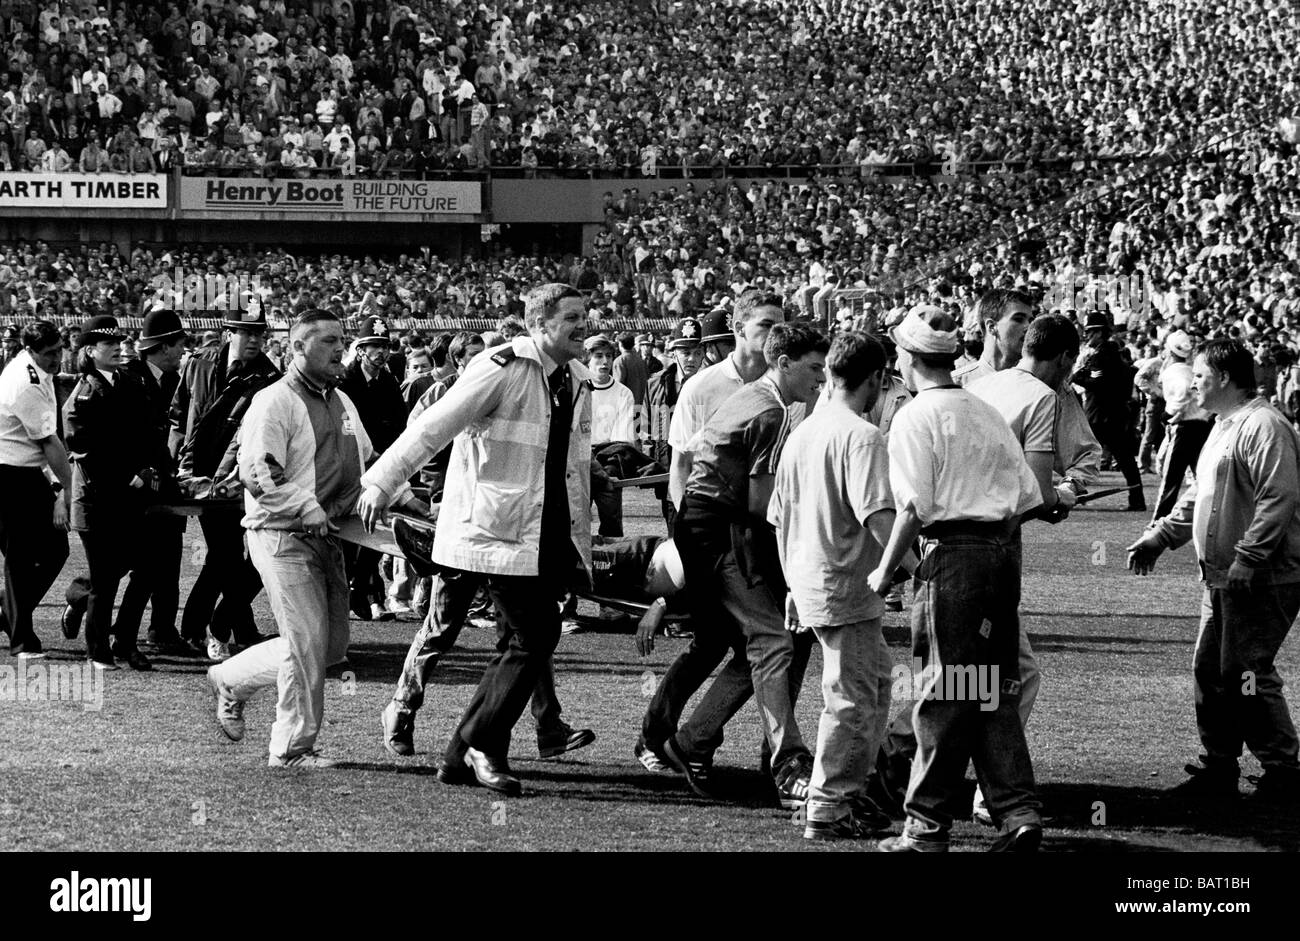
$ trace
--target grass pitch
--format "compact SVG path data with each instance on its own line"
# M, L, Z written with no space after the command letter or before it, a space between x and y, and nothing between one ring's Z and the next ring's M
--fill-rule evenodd
M570 724L595 729L597 743L558 761L539 761L529 715L517 727L510 761L524 781L525 797L505 801L481 789L442 786L432 766L492 651L491 633L467 628L443 664L418 719L414 758L394 759L381 745L379 717L416 626L413 621L379 624L354 621L349 671L330 674L321 749L348 764L338 771L272 771L264 762L275 697L268 691L248 705L246 741L230 744L216 730L203 662L155 658L156 672L107 674L101 710L66 701L0 701L0 848L23 850L763 850L852 851L872 844L808 845L756 769L760 729L752 705L735 718L717 760L719 782L735 796L725 804L695 798L679 778L644 772L631 753L647 697L684 641L662 640L654 656L642 660L627 633L593 632L564 637L556 654L557 687ZM1184 778L1181 765L1198 754L1190 673L1200 594L1191 547L1162 557L1156 576L1140 580L1125 570L1124 547L1143 530L1144 514L1123 512L1121 495L1079 512L1058 527L1034 524L1026 528L1023 613L1044 674L1043 687L1027 734L1048 822L1044 851L1295 850L1300 847L1300 812L1177 800L1161 793ZM74 539L73 556L39 612L37 628L54 663L79 663L85 647L63 639L57 626L65 586L84 564ZM798 708L804 737L814 741L820 705L820 656L815 650ZM628 532L662 532L656 507L646 493L624 494ZM898 663L911 663L906 612L886 616L885 633ZM991 833L968 822L955 827L954 850L981 850ZM1278 660L1284 678L1300 676L1296 638L1291 637ZM256 604L262 631L274 630L264 596ZM185 587L197 572L186 549ZM202 542L196 525L190 524L189 546ZM16 660L0 654L0 667L19 668Z

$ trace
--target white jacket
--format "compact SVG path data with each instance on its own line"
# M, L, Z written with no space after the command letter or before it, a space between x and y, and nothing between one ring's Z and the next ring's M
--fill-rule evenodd
M432 553L435 563L472 572L508 575L537 575L551 399L540 353L533 338L525 336L475 357L447 394L420 415L362 478L362 487L377 486L391 496L434 455L454 440ZM591 411L590 372L577 360L569 363L574 414L569 439L567 484L572 541L589 579L591 571Z

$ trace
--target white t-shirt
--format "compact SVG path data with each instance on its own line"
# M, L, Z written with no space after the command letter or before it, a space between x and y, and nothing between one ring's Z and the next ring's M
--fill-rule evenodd
M595 445L616 442L636 443L635 423L636 407L631 389L616 380L611 380L611 384L603 388L592 386L592 411L591 442Z
M783 569L802 624L829 628L883 617L884 600L868 588L865 575L878 566L884 550L864 524L877 511L893 508L894 500L889 483L889 464L885 441L878 429L838 402L823 403L789 436L778 467L767 519L777 528Z
M1057 393L1046 384L1023 369L1014 367L981 378L967 385L966 390L993 406L1002 416L1026 453L1055 453L1055 435L1058 401Z
M922 390L895 418L888 443L891 485L899 511L912 507L924 526L940 521L1002 521L1025 513L1042 503L1039 487L1019 444L1001 414L985 401L959 388L947 387Z

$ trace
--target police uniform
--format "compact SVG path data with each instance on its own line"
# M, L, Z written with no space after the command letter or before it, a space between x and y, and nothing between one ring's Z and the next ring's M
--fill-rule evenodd
M170 447L182 482L192 477L215 477L254 395L278 379L280 372L263 352L248 363L231 363L228 343L197 352L184 364L171 409ZM204 564L190 591L182 615L180 633L190 643L201 647L208 632L221 644L232 638L244 645L260 640L250 603L262 588L260 575L247 556L239 508L206 510L199 518L206 545ZM262 332L267 328L264 314L260 308L229 315L224 321L226 330Z
M358 354L347 367L338 388L355 406L376 454L382 454L403 430L406 424L407 412L398 381L384 364L372 378L362 365L365 347L371 345L390 346L386 322L378 317L370 317L363 323L356 340ZM383 609L385 590L379 571L380 554L371 549L349 545L345 552L347 558L351 592L351 609L365 621L377 616L384 621L394 616Z
M0 372L0 550L4 557L5 588L2 610L12 654L40 654L43 646L33 630L32 615L61 571L69 552L66 534L53 525L54 500L66 498L53 487L44 472L47 462L39 442L56 434L57 408L53 377L36 366L29 351L23 350Z
M113 608L121 577L139 565L149 481L157 474L150 464L149 405L143 385L120 368L106 373L87 365L64 409L64 426L73 469L72 529L82 538L90 578L76 581L67 590L67 605L85 612L85 629L88 658L99 666L115 666L115 657L125 658L134 669L150 669L149 661L136 649L136 631L127 624L120 625L122 632L110 648ZM114 318L99 315L87 321L82 330L83 345L122 338ZM146 486L132 486L137 479Z
M118 623L140 625L145 605L151 603L151 616L148 641L164 652L190 653L182 644L176 627L186 517L150 512L145 517L140 565L132 571L119 606ZM179 384L179 373L164 371L148 362L146 353L159 344L176 342L186 331L175 312L163 310L152 313L146 318L138 346L142 354L140 359L126 364L123 371L141 381L149 404L150 445L154 458L151 465L158 471L159 490L152 494L151 503L166 504L182 498L176 479L176 467L168 449L170 405Z
M647 400L649 415L648 446L649 456L664 467L672 467L672 447L668 439L672 417L686 380L675 361L670 361L667 365L651 376L648 387ZM696 348L701 344L702 326L698 319L689 317L678 320L667 343L667 350ZM676 516L676 508L665 494L662 500L662 510L671 536Z

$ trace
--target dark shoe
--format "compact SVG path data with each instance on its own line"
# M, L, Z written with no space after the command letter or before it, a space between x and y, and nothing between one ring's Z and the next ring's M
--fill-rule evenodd
M906 852L937 853L944 853L949 851L949 843L947 839L919 840L911 837L904 833L904 834L883 839L876 845L881 852L901 853Z
M876 832L887 830L892 822L890 816L879 807L868 797L861 795L850 800L850 805L853 815L862 823Z
M1144 499L1133 500L1131 499L1128 504L1127 511L1146 512L1148 508Z
M475 775L464 762L453 762L444 757L438 760L435 776L440 783L451 785L470 785L475 783Z
M372 620L372 615L369 604L363 596L354 593L350 597L350 611L355 617L364 621L368 621Z
M670 737L663 745L663 756L674 769L685 776L693 792L699 796L711 800L716 798L710 777L711 763L706 761L690 760L682 753L676 744L675 739Z
M1199 798L1237 798L1240 794L1238 787L1239 771L1236 762L1212 762L1204 756L1200 756L1197 763L1190 763L1184 766L1184 770L1191 776L1180 784L1168 789L1166 793L1172 796Z
M548 759L557 757L567 752L579 749L591 745L596 739L595 732L589 729L576 730L566 727L555 735L538 736L538 747L540 759Z
M1035 852L1040 848L1043 832L1040 824L1025 824L1003 834L989 847L988 852Z
M63 636L69 640L75 639L79 634L86 608L66 604L61 617L61 628Z
M384 734L384 746L391 753L400 757L406 757L414 754L413 736L414 732L414 713L395 701L390 701L381 713L381 721Z
M127 652L123 658L131 669L140 672L148 672L153 670L152 663L146 655L137 649Z
M803 835L805 839L817 841L832 841L846 839L861 839L876 835L888 829L891 823L888 817L876 811L874 815L860 816L854 810L835 821L825 822L808 820Z
M120 667L111 655L96 657L92 656L88 658L91 664L95 669L103 671L113 671L120 670Z
M1261 777L1251 779L1256 788L1251 796L1253 800L1286 804L1300 803L1300 769L1275 767L1267 770Z
M178 637L174 639L152 642L152 646L158 655L173 657L190 657L197 656L198 652L190 645Z
M490 757L475 749L469 748L466 752L464 761L480 785L494 791L510 796L519 796L522 790L520 781L511 774L507 763L503 760Z

